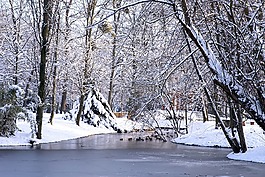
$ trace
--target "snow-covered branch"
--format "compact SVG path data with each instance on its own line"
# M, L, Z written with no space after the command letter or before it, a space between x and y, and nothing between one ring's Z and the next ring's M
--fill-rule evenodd
M250 114L252 118L254 118L259 125L265 130L265 119L264 106L259 100L259 99L249 93L246 88L245 88L222 66L220 61L217 58L213 51L209 45L197 29L192 25L187 25L181 18L177 17L180 22L189 36L193 41L199 49L205 60L209 68L215 77L215 83L219 85L223 90L237 102Z

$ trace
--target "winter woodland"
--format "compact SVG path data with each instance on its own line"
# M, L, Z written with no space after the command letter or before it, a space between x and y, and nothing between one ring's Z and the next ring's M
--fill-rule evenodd
M261 0L190 1L182 0L177 1L169 0L39 0L1 0L0 5L0 115L0 135L9 137L14 135L16 128L16 120L22 118L29 121L38 139L42 138L43 113L50 113L49 124L53 123L54 114L64 113L67 119L74 120L78 126L82 121L92 125L110 127L119 132L118 126L112 120L115 116L111 110L127 114L130 119L140 121L152 118L156 111L161 109L168 113L168 118L172 120L172 125L177 133L181 131L179 121L184 119L188 122L187 111L202 112L204 122L210 119L216 119L216 128L220 126L234 152L243 152L247 150L242 125L246 119L253 119L265 131L265 56L264 52L265 28L265 2ZM230 121L229 129L222 123L224 119ZM176 113L180 110L185 112L182 117Z

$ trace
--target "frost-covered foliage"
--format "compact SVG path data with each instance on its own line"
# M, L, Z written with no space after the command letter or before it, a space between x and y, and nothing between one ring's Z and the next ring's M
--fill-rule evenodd
M23 98L24 91L18 86L12 85L6 90L2 88L1 90L0 97L0 136L4 136L8 137L14 135L15 132L17 128L16 125L16 120L19 116L20 117L24 115L20 114L21 110L22 112Z
M24 119L28 121L30 124L31 131L32 135L32 139L36 133L36 117L34 113L37 109L37 107L40 103L40 99L39 99L38 95L31 90L28 90L27 96L24 98L23 109Z
M8 104L0 108L0 136L4 136L8 137L15 134L16 129L16 115L18 111L18 109L17 107L10 104Z
M100 92L93 87L91 87L87 93L85 95L84 103L83 107L83 111L81 116L83 121L88 124L97 127L103 127L117 131L118 129L115 119L115 116L112 111L107 101ZM71 116L69 117L73 118L76 118L79 108L79 101L75 101L73 108L70 112Z
M27 96L25 97L23 101L24 101L23 104L24 107L27 111L36 112L37 108L37 107L40 103L40 99L39 99L38 95L31 90L28 90Z
M23 119L29 121L31 126L32 132L33 135L35 132L35 116L33 113L34 109L36 105L34 99L34 94L30 94L27 98L25 98L25 94L23 88L22 90L20 86L14 85L10 85L8 89L2 88L0 90L0 136L4 136L8 137L14 135L16 130L17 130L16 121L18 119Z

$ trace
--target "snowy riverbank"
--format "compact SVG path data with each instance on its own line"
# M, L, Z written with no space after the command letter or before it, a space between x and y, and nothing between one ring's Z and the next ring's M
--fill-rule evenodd
M172 140L174 143L178 143L182 144L202 146L213 147L230 147L221 129L215 129L215 121L210 121L205 123L201 122L195 122L197 121L189 123L189 134L181 136ZM248 148L248 151L245 153L241 153L237 154L231 153L227 155L228 158L238 160L242 160L256 162L265 163L265 136L262 129L258 125L254 124L255 125L251 125L248 121L244 127L244 131Z
M33 139L36 141L36 144L41 143L57 142L58 141L72 139L96 134L109 133L114 133L114 131L106 128L97 128L93 126L81 122L80 126L76 126L75 121L64 120L61 115L56 115L52 126L48 122L49 114L44 114L43 129L43 138L40 140ZM194 121L189 124L189 134L181 136L173 140L174 143L178 143L190 145L206 146L211 147L229 147L229 146L221 130L219 129L216 130L213 121L203 123L200 121ZM247 152L243 154L243 153L236 154L232 153L228 154L227 158L238 160L243 160L255 162L265 163L265 136L262 130L256 125L251 125L248 121L245 127L244 125L244 131L245 133L247 146L249 147ZM32 135L30 125L27 121L19 120L18 119L17 124L19 131L17 131L15 136L7 138L3 137L0 137L0 146L28 145L30 145L28 140L32 140ZM136 129L140 129L141 125L134 122L125 118L116 118L117 124L121 127L128 130ZM162 122L164 125L167 121L163 120Z
M114 133L114 131L104 127L100 128L89 125L81 121L79 126L75 125L75 121L64 120L61 115L56 114L52 125L48 122L50 114L44 114L42 137L42 139L40 140L33 138L31 132L30 125L27 121L21 120L17 120L17 124L18 130L14 136L8 138L4 137L0 137L0 146L26 145L30 145L29 141L33 139L37 143L35 144L41 143L45 143L54 142L82 137L96 134L109 133ZM135 123L125 118L120 118L116 120L118 125L119 123L119 127L125 128L128 130L134 129Z

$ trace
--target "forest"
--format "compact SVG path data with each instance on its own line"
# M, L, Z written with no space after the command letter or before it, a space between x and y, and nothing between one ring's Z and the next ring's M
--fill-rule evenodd
M77 126L82 119L85 100L89 92L96 90L103 95L114 112L126 112L133 119L137 120L146 114L152 114L155 110L164 109L170 113L178 131L178 117L173 110L199 111L203 113L203 118L206 122L210 114L214 116L218 125L223 131L234 152L246 151L242 123L246 119L253 119L265 131L265 57L264 53L265 29L265 2L261 0L226 0L220 1L210 0L76 0L1 0L0 5L0 114L0 136L11 136L15 130L16 119L20 116L26 116L36 128L36 137L41 140L43 112L51 112L50 123L56 113L66 113L72 109L77 99L79 106L75 119ZM229 118L231 127L237 130L240 139L236 139L234 133L228 132L222 120L224 118Z

